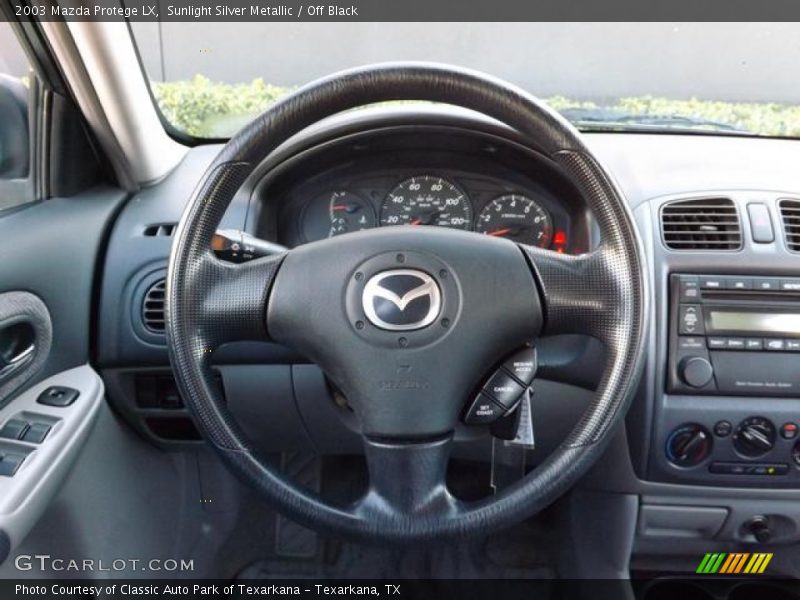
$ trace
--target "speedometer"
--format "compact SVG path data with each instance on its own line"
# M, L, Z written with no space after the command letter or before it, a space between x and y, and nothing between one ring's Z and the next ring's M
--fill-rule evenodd
M381 208L380 224L385 226L392 225L434 225L469 230L472 222L472 207L468 198L455 184L441 177L425 175L411 178L400 183L389 193Z
M549 214L539 203L525 196L517 194L508 194L495 199L482 210L477 221L477 231L489 235L508 238L518 242L534 245L543 248L549 247L552 239L552 224Z

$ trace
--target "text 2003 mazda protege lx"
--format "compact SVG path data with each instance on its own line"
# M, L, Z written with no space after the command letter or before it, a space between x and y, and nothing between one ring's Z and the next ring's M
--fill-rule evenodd
M789 23L369 22L346 18L310 21L296 4L290 19L67 19L48 16L51 4L5 4L0 39L0 551L3 597L392 597L796 599L800 571L800 200L800 27Z

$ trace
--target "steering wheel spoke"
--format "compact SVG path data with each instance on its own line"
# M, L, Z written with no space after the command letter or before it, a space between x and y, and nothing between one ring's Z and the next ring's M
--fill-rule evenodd
M543 335L572 334L592 335L607 344L616 340L617 328L632 316L628 307L634 290L631 281L621 272L614 269L613 252L608 247L602 246L593 252L577 256L564 254L525 245L520 245L528 257L541 289L545 318Z
M274 255L242 263L233 263L221 261L209 250L198 259L187 274L186 286L180 294L173 287L167 292L172 294L170 305L180 302L191 303L192 308L184 322L175 324L184 327L182 334L185 339L192 339L195 353L205 358L222 345L229 342L253 340L258 341L269 339L266 327L266 315L267 297L284 255Z
M367 492L355 506L354 511L362 517L382 520L413 519L423 517L450 518L458 514L461 504L450 494L445 481L452 440L448 437L427 441L396 441L365 438L365 453L369 475L369 486Z

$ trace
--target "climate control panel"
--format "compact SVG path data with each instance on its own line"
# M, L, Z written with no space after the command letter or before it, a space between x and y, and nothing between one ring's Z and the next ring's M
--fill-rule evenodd
M662 451L651 466L651 471L660 475L657 479L739 487L800 487L800 413L790 410L783 414L745 414L740 406L729 415L717 414L717 410L692 410L682 411L683 420L678 421L680 413L676 412L667 419L667 425L659 434L662 440Z

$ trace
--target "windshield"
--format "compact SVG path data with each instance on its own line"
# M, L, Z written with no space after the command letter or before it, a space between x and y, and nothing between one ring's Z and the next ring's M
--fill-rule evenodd
M382 61L421 60L449 63L481 70L509 81L542 98L583 130L663 131L800 137L800 90L797 57L800 53L800 25L788 23L291 23L164 23L130 23L157 102L165 118L178 130L199 138L225 138L233 133L277 99L313 79L346 68Z

